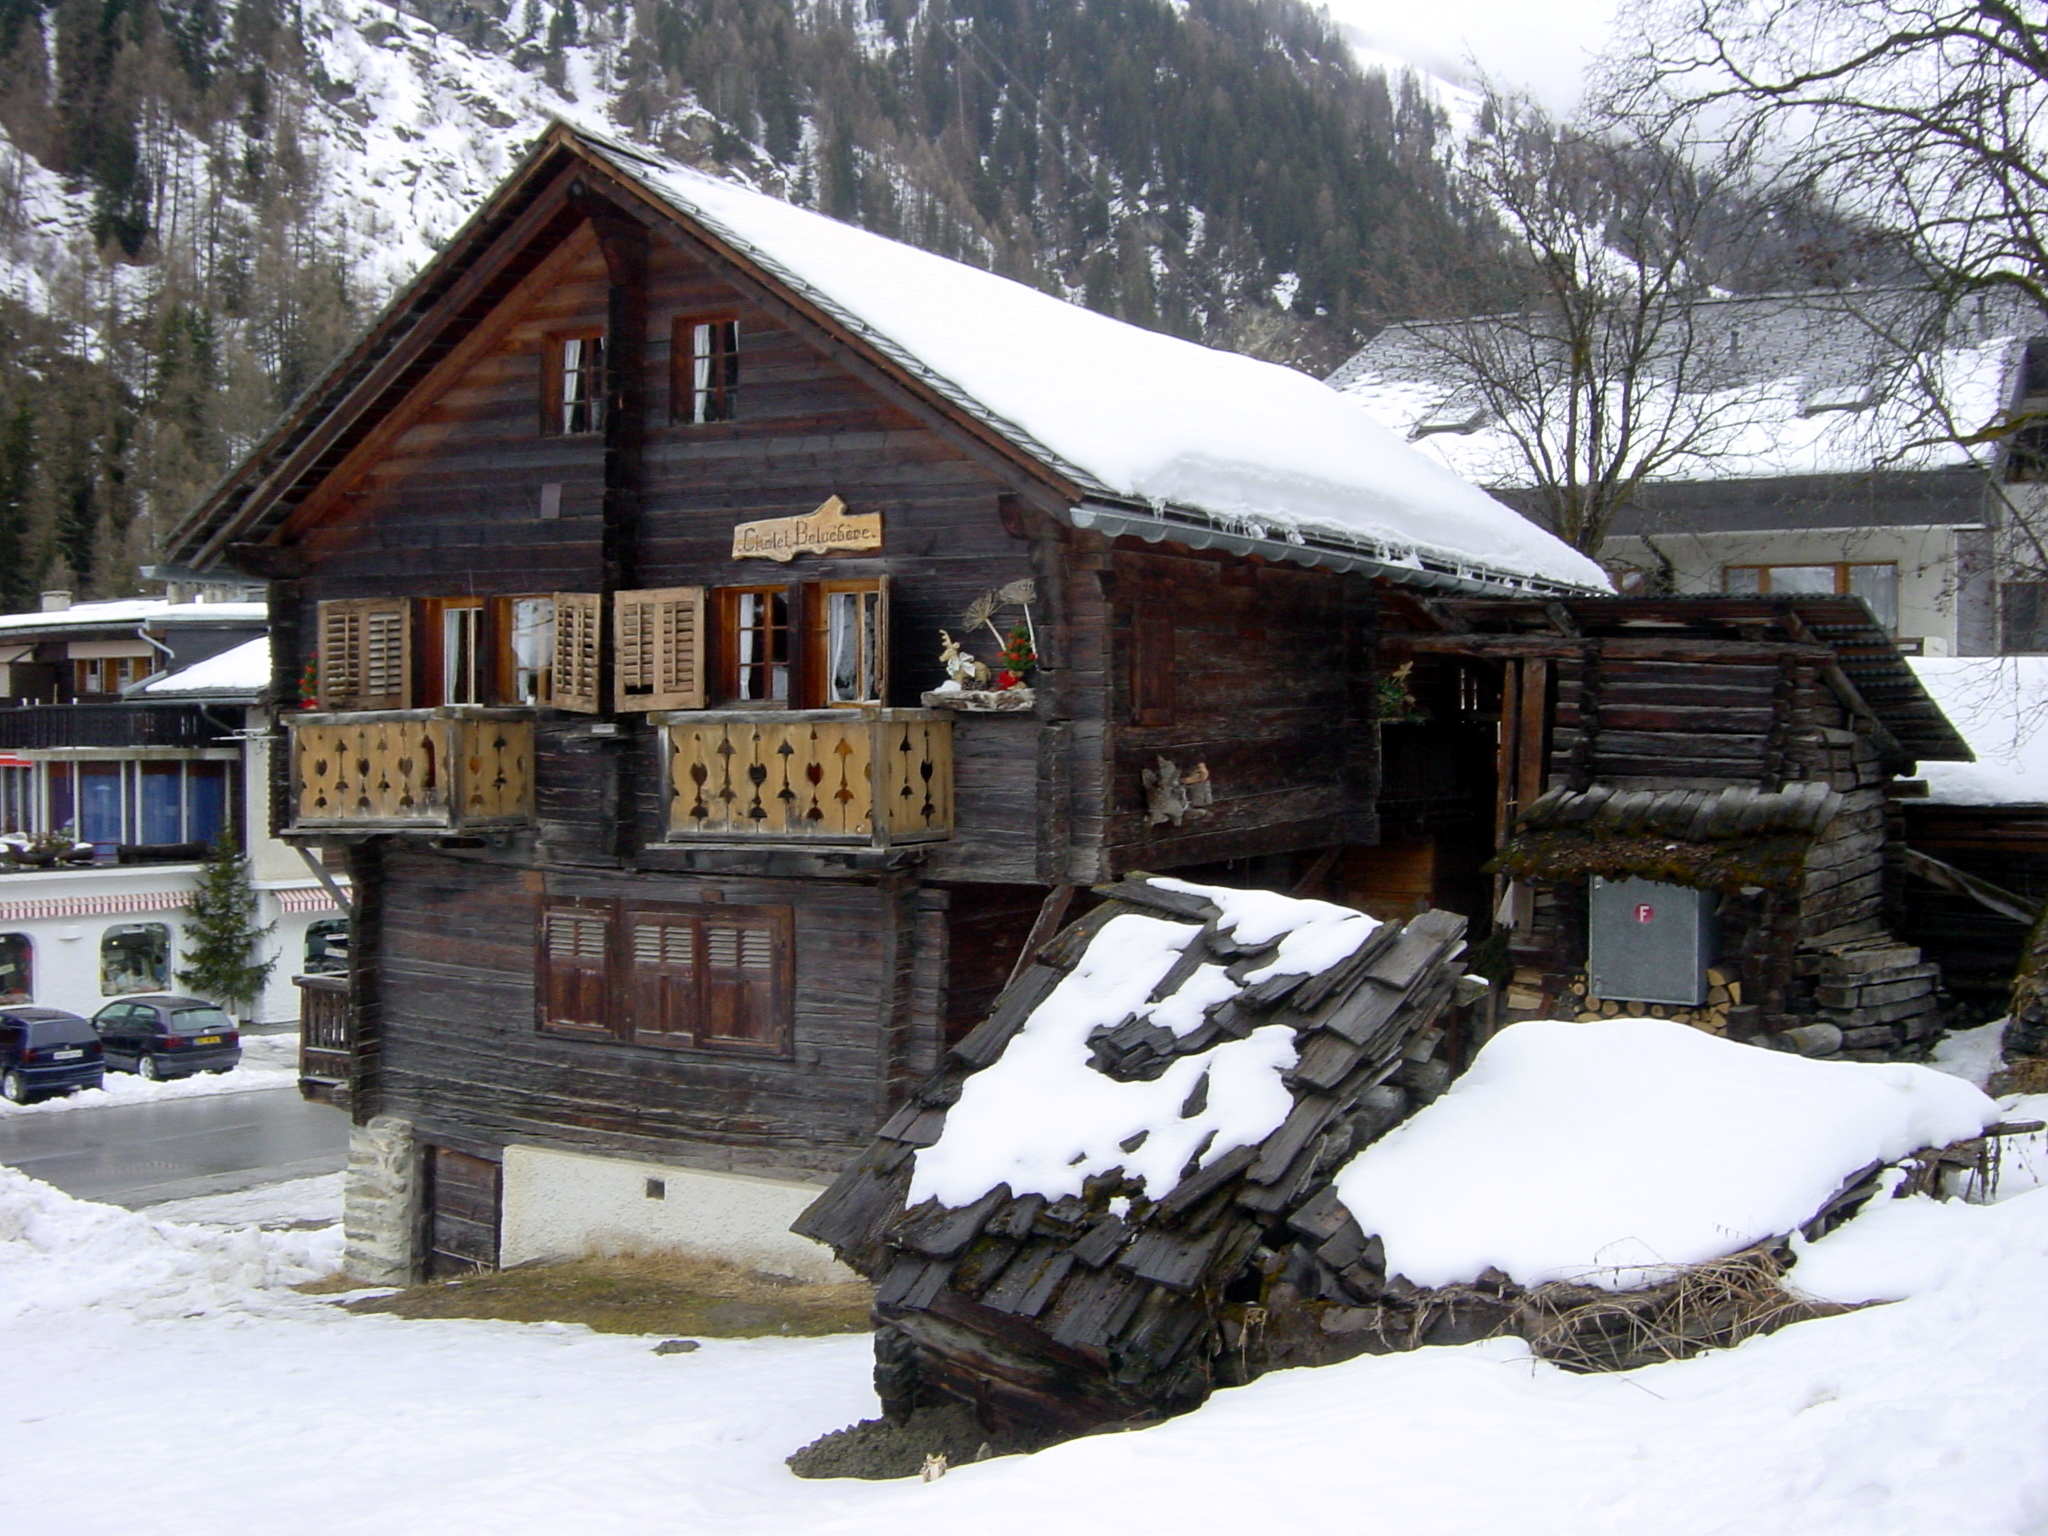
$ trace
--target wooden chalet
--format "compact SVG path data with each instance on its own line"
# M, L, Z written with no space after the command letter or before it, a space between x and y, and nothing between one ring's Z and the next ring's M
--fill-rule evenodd
M1537 650L1431 604L1470 599L1583 614L1598 568L1394 440L1313 379L1127 327L995 278L558 126L361 341L173 535L172 559L269 579L278 700L289 704L273 809L284 837L345 850L355 898L345 1070L354 1134L348 1204L352 1271L387 1280L624 1243L693 1246L800 1273L824 1252L783 1229L986 1012L1025 957L1089 903L1088 887L1141 869L1341 895L1368 907L1489 914L1501 779L1503 717L1534 720L1552 694L1513 691ZM942 630L989 662L1019 629L1037 652L1027 688L940 687ZM1563 678L1581 640L1546 630L1532 638ZM1787 651L1825 672L1827 644L1799 639Z

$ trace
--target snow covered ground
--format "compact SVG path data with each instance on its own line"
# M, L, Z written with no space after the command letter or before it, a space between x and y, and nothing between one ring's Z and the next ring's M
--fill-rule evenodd
M698 1352L658 1358L649 1339L606 1337L568 1326L409 1321L348 1314L288 1287L333 1266L337 1229L262 1230L336 1215L334 1177L134 1213L75 1201L14 1173L0 1173L0 1425L20 1476L0 1479L0 1528L45 1536L387 1533L457 1525L505 1536L662 1532L727 1536L1043 1536L1044 1532L1194 1535L1276 1527L1441 1536L1500 1529L1522 1536L1710 1536L2034 1536L2048 1528L2048 1193L2012 1177L1993 1206L1888 1200L1808 1250L1794 1276L1811 1292L1845 1300L1904 1298L1840 1318L1804 1323L1726 1352L1618 1376L1568 1376L1509 1340L1274 1375L1159 1428L953 1470L935 1483L802 1483L781 1459L817 1434L873 1412L867 1339L707 1341ZM2007 1102L2005 1115L2038 1117L2039 1100Z
M298 1072L299 1035L295 1030L280 1034L242 1034L243 1056L239 1067L225 1074L202 1073L170 1081L151 1083L130 1072L106 1071L101 1088L18 1106L0 1098L0 1116L60 1114L111 1106L249 1092L296 1085Z

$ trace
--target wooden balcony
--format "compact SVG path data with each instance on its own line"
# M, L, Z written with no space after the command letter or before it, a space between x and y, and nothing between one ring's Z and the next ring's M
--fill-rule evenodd
M941 711L865 708L781 712L743 711L677 712L656 717L667 733L670 789L668 840L883 847L948 839L953 829L952 720Z
M338 975L304 975L292 979L301 992L301 1035L299 1086L303 1099L344 1107L348 1105L354 1070L348 979Z
M342 832L407 832L457 833L531 825L534 805L534 737L531 711L452 706L440 709L336 714L305 714L289 717L294 795L291 832L302 834Z

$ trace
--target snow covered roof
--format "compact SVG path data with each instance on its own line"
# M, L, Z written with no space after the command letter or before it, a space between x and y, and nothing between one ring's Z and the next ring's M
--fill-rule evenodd
M1919 338L1929 321L1924 297L1901 289L1724 297L1701 301L1690 314L1688 390L1676 406L1652 384L1645 394L1651 420L1666 412L1704 425L1699 452L1674 464L1659 478L1679 482L1951 468L1987 462L1995 449L1943 443L1923 404L1922 385L1936 383L1958 428L1971 431L1992 421L2005 406L2026 337L2039 323L1997 299L1986 300L1942 345L1930 347ZM1456 335L1475 321L1400 324L1386 328L1327 380L1371 417L1453 470L1483 485L1505 488L1528 484L1528 470L1509 433L1480 408L1471 376L1458 359L1472 352Z
M596 153L826 310L945 395L1090 493L1122 503L1198 513L1227 529L1294 541L1313 534L1371 546L1396 565L1438 562L1480 573L1605 590L1606 577L1593 562L1354 412L1328 387L1292 369L1201 346L1117 321L987 272L928 253L706 175L594 140Z
M0 615L0 634L58 634L70 631L111 628L136 629L146 623L153 629L185 624L202 625L268 624L268 609L264 603L173 603L164 599L126 599L75 604L63 609Z
M1921 770L1933 802L1957 805L2048 805L2048 656L1996 656L1951 658L1911 657L1908 662L1917 678L1976 753L1976 762L1924 762Z
M251 700L271 681L271 642L266 634L219 653L178 672L152 680L134 692L152 698L173 697L246 697Z
M1595 563L1361 416L1325 384L1296 371L1142 330L991 274L901 244L558 123L545 133L524 165L277 429L169 538L168 558L210 568L228 542L263 532L335 465L371 419L424 376L412 332L566 155L733 255L952 413L966 417L1069 499L1072 521L1110 533L1228 547L1299 563L1388 574L1416 585L1468 591L1609 591L1607 578Z

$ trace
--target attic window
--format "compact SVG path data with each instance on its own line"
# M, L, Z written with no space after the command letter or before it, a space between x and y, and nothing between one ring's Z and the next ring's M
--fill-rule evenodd
M1438 405L1419 418L1408 433L1411 442L1427 436L1446 433L1468 435L1478 432L1487 422L1488 412L1483 402L1469 395L1460 395Z
M738 322L732 317L692 317L676 321L673 350L672 412L675 422L693 424L735 420L739 383Z
M548 398L544 403L544 417L551 431L565 435L593 433L603 430L605 339L601 329L556 336L552 341L546 379Z
M1858 413L1872 408L1878 402L1878 392L1874 382L1866 381L1817 385L1807 390L1801 398L1800 415L1808 418L1829 413Z

